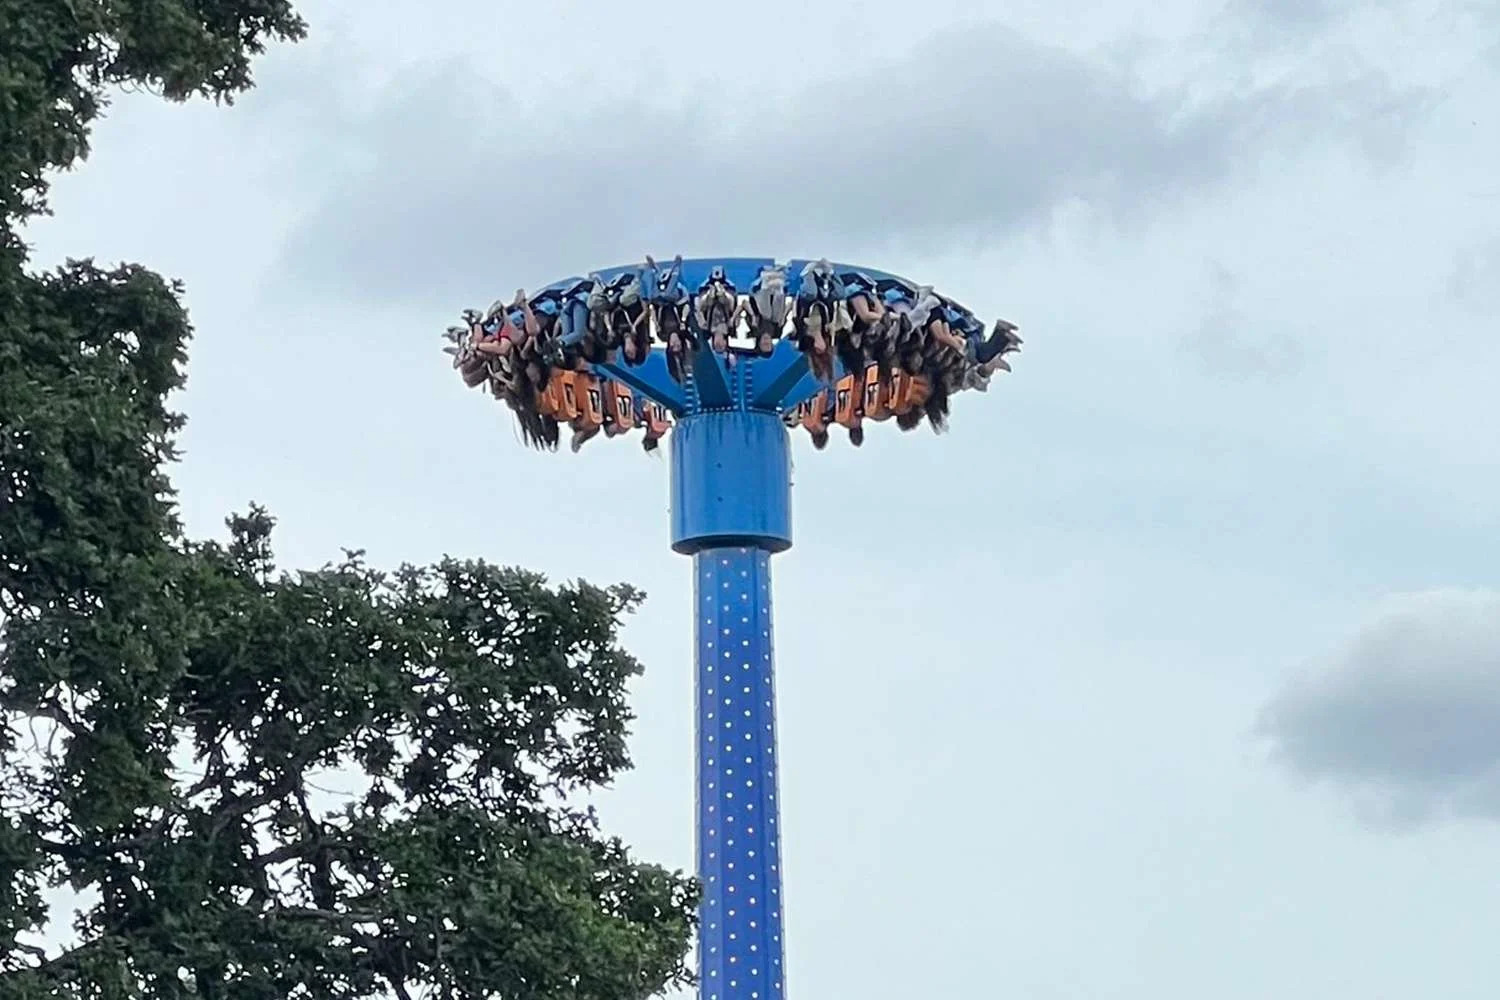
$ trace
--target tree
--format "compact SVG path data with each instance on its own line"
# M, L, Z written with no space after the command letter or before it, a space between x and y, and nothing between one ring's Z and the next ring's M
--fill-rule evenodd
M681 874L638 862L575 801L628 766L626 684L640 666L618 643L618 627L642 597L628 586L548 585L539 575L468 560L380 573L354 552L316 572L282 573L273 565L273 518L259 507L229 519L225 544L184 538L167 473L182 420L166 403L182 376L191 329L176 285L136 265L104 269L85 259L44 274L30 273L18 226L46 208L46 175L79 162L111 85L136 83L178 100L196 95L227 101L250 85L249 63L267 41L301 38L303 25L284 0L0 0L0 337L0 711L9 727L0 733L0 998L245 998L411 996L635 999L689 980L683 961L693 927L697 888ZM85 894L74 943L60 951L38 947L32 934L49 920L48 890L65 884Z

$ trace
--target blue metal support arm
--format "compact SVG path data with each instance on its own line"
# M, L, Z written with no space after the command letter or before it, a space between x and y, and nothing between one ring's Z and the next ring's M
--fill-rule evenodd
M598 364L594 366L596 370L624 384L634 391L665 407L679 417L687 409L687 399L682 387L670 377L664 356L654 351L641 366L633 366L620 362Z
M780 412L787 409L786 398L795 386L811 373L806 356L793 345L781 340L772 356L753 370L756 390L749 402L750 408Z
M693 374L699 406L704 409L722 409L734 404L733 386L724 359L705 347L699 349L693 357Z

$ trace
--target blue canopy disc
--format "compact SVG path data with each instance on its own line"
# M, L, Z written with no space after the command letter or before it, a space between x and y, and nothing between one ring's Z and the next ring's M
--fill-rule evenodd
M612 437L639 430L649 452L673 424L700 412L735 411L769 414L807 430L817 448L826 445L830 425L842 425L857 446L867 423L893 420L905 431L927 422L940 432L946 425L949 397L966 389L986 389L993 373L1010 367L1004 356L1020 348L1015 326L1001 319L990 329L967 308L928 287L883 270L823 260L743 257L654 260L615 266L557 280L528 295L464 314L464 324L448 328L449 351L469 386L485 386L511 406L529 444L555 449L563 423L573 430L573 449L600 433Z

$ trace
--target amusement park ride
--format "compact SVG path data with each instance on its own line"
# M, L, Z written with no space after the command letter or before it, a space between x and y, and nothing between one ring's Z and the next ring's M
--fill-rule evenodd
M791 547L789 427L802 426L819 449L827 445L830 423L845 427L853 445L862 443L865 422L893 420L905 431L927 422L942 431L954 391L983 388L1021 343L1014 325L998 320L991 330L955 302L886 272L820 261L744 258L644 262L568 279L465 318L465 325L449 328L447 349L468 386L486 385L511 407L529 444L555 449L562 423L573 429L573 450L600 433L613 437L638 430L648 452L671 431L671 546L695 563L697 872L703 888L698 963L702 1000L780 1000L785 994L769 556Z

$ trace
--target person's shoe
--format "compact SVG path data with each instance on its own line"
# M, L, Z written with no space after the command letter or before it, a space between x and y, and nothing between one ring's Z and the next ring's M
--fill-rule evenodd
M570 450L575 453L579 452L583 445L597 435L600 431L600 427L591 427L587 431L575 430L570 443Z
M1017 334L1019 328L1014 323L1001 319L996 319L994 328L989 339L992 343L997 342L1004 345L1003 351L1009 351L1018 350L1023 341Z

